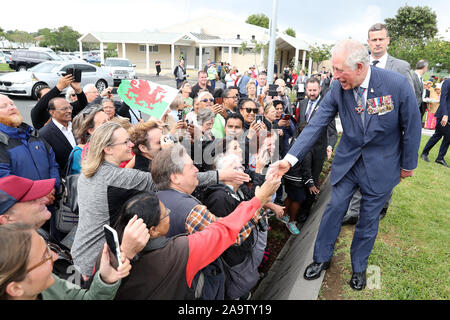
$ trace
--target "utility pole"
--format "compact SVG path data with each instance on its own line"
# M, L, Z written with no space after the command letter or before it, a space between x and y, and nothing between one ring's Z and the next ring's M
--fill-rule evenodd
M269 84L273 84L274 74L275 53L276 41L277 18L277 0L273 0L273 5L272 16L270 22L270 40L269 44L268 61L268 70L267 79Z

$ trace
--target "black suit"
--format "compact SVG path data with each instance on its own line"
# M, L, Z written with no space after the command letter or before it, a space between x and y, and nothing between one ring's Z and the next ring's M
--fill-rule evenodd
M49 123L39 130L39 134L52 148L55 154L56 162L58 163L59 167L60 176L64 176L68 159L71 152L73 148L65 136L61 131L54 123L55 122L51 121Z
M412 77L414 88L414 89L416 96L417 103L421 114L421 118L422 120L425 110L423 107L423 97L422 99L423 93L423 84L421 80L415 72L412 72Z
M311 173L315 186L318 186L319 177L323 167L324 162L327 156L326 150L329 144L333 147L336 143L334 137L337 137L337 132L334 118L328 126L327 129L322 132L311 150ZM312 112L308 120L306 117L306 113L310 99L305 99L299 102L299 121L298 126L304 123L308 123L314 116L320 106L323 96L321 95ZM316 196L310 194L308 189L307 191L307 199L302 204L301 210L303 215L309 215L310 209ZM328 140L328 136L330 136L330 143Z

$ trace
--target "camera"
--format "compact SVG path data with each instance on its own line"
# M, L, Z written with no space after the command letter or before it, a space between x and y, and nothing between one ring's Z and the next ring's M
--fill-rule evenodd
M62 75L65 76L66 76L70 74L74 77L74 82L81 82L81 77L82 71L80 69L72 68L67 68L66 73Z
M172 140L174 143L178 143L179 142L177 138L169 134L164 137L164 141L165 143L169 141L170 140Z

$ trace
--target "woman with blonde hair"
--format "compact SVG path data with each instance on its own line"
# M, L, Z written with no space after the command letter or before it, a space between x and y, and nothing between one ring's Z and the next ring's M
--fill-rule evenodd
M117 123L107 122L98 127L91 136L89 152L82 163L82 169L78 181L79 222L71 251L75 264L81 268L81 273L86 276L90 276L97 256L105 242L103 231L103 224L111 225L115 223L118 214L117 209L121 203L116 203L127 190L149 191L156 190L150 173L128 168L119 168L121 162L130 160L133 156L131 152L133 144L130 140L128 132ZM135 257L130 255L129 259Z
M256 102L257 100L257 91L256 82L252 80L247 83L246 88L248 94L248 98L251 99Z

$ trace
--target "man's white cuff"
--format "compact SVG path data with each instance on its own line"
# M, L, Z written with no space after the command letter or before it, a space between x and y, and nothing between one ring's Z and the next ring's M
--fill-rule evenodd
M298 159L294 156L290 154L288 154L284 157L283 161L284 160L288 161L291 165L292 168L298 161Z

